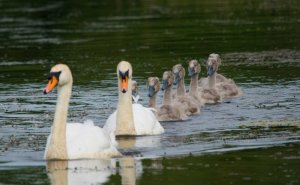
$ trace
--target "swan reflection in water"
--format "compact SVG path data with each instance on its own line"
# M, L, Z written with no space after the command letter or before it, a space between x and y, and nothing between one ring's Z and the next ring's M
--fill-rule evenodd
M72 185L95 184L102 184L108 181L111 175L119 174L121 177L121 181L123 185L136 185L136 180L142 173L142 166L139 161L130 156L126 156L118 159L96 160L85 160L63 161L47 161L47 173L52 185ZM119 163L119 167L116 167L117 162Z
M58 161L47 161L47 172L50 179L52 185L66 185L70 184L74 185L87 184L101 184L107 182L111 174L116 174L115 161L112 159L98 159L96 160L78 160L62 161L64 160Z
M47 161L47 173L52 185L65 185L98 184L102 184L109 181L111 175L121 176L121 181L123 185L135 185L138 178L142 175L143 171L141 160L136 159L132 156L124 156L120 158L105 159L89 160L72 160L66 161L62 160L56 161ZM160 142L154 142L154 140L160 141L155 137L146 138L140 137L130 137L128 138L119 138L118 142L121 149L126 150L142 146L142 142L145 145L146 140L151 143L158 146Z

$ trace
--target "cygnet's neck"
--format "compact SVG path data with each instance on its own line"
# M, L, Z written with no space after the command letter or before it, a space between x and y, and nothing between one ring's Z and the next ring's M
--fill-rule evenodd
M156 97L157 93L154 93L153 96L149 97L149 107L154 108L156 108Z
M163 101L163 105L170 105L171 103L171 98L172 86L167 86L167 87L164 92Z
M177 91L177 96L184 96L186 91L185 88L184 81L184 77L178 82Z
M128 88L127 92L124 93L119 90L119 100L117 110L117 119L115 135L136 135L133 116L132 99L132 94L131 79L128 79ZM120 78L119 81L118 83L120 83Z
M215 71L212 75L208 76L208 84L210 89L215 89L216 87L216 73Z
M190 86L189 93L191 96L195 96L197 92L198 86L198 73L196 74L191 77Z
M50 144L47 146L49 146L46 154L46 159L68 159L66 140L66 130L67 118L69 102L72 90L72 82L70 82L66 84L58 87L58 95L55 114L54 118L54 122L52 127Z

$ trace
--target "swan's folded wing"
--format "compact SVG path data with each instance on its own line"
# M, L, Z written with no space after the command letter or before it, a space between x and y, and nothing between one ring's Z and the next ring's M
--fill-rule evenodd
M104 129L109 133L114 133L114 132L116 129L116 119L117 111L113 112L115 113L112 113L106 121L105 125L103 126L103 130Z
M73 123L69 123L67 126L67 139L66 137L67 143L68 155L70 159L89 158L102 158L109 157L117 155L118 152L114 146L112 145L110 136L107 131L97 126L87 124Z
M156 117L152 111L152 110L153 109L144 107L140 104L133 104L134 120L135 128L138 135L154 135L163 133L164 131L163 127L161 126Z

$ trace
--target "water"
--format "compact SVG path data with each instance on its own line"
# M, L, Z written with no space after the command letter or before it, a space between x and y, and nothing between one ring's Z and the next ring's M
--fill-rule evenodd
M286 123L287 119L299 124L300 116L300 35L300 2L291 0L284 2L278 1L220 1L214 0L197 2L191 1L132 1L113 2L109 1L70 2L26 1L13 1L1 0L0 5L0 172L0 184L55 184L53 180L58 179L63 184L83 183L90 184L185 184L183 179L190 179L188 184L197 184L202 178L204 184L265 184L277 182L281 184L298 184L300 179L294 174L299 174L299 128L289 127L255 129L243 126L263 120ZM116 65L121 59L132 62L134 79L138 82L142 99L140 103L147 106L146 79L150 76L161 77L164 70L170 70L173 65L181 63L186 67L189 60L195 58L202 64L201 78L206 75L205 61L211 52L219 52L223 61L219 72L228 77L233 78L243 91L243 97L226 100L222 103L203 107L200 115L192 117L188 121L182 122L162 123L166 131L164 135L132 138L120 138L119 149L127 157L109 160L60 162L49 164L42 160L43 152L53 119L56 100L56 91L46 95L41 94L47 82L47 75L52 65L60 62L68 64L73 73L74 83L68 118L70 122L82 122L87 119L92 119L99 126L103 126L107 117L115 110L117 101ZM261 167L272 166L261 172ZM219 177L214 179L206 178L211 176ZM160 91L159 102L163 98ZM278 181L272 181L278 176ZM186 78L186 85L190 81Z

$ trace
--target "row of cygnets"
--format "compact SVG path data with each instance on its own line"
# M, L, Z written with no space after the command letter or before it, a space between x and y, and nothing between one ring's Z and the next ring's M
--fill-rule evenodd
M179 64L174 66L172 70L164 72L161 87L164 91L164 97L162 105L158 107L156 105L156 95L160 88L159 78L155 77L149 77L147 84L148 94L150 98L149 102L150 108L137 103L132 103L132 76L133 72L131 64L125 61L121 61L117 66L118 88L118 97L117 108L108 118L103 128L94 125L93 121L89 120L83 123L67 123L67 118L69 101L71 96L73 80L70 68L63 64L58 64L51 68L48 78L48 84L44 90L45 95L58 85L58 95L53 124L50 134L47 141L44 158L48 160L91 159L113 157L123 155L118 151L115 136L127 136L156 135L164 133L165 129L161 125L159 120L164 121L184 120L191 115L200 113L200 107L207 103L213 103L220 102L225 98L239 96L241 92L234 82L217 73L218 67L222 62L218 54L211 54L207 60L208 77L203 79L197 80L201 69L199 64L195 59L189 62L188 74L191 78L191 82L189 92L186 92L184 83L185 69ZM171 88L173 84L177 84L177 92L173 96Z
M149 97L149 102L148 106L154 109L154 112L159 121L175 121L186 120L189 116L201 113L200 112L200 108L206 104L214 104L222 102L224 99L229 98L236 97L241 95L241 90L232 79L227 78L222 75L217 73L218 68L221 63L221 57L217 54L210 54L207 63L207 73L208 77L204 78L198 79L201 69L200 63L196 60L191 60L188 64L188 75L190 78L190 83L188 91L185 88L184 80L185 76L185 68L180 64L174 65L170 71L165 71L162 76L161 83L158 77L149 77L147 80L147 93ZM134 102L137 103L139 99L139 92L137 82L133 80L132 87L132 96ZM156 97L160 89L164 92L161 105L157 106ZM177 86L175 94L172 91L173 85Z

